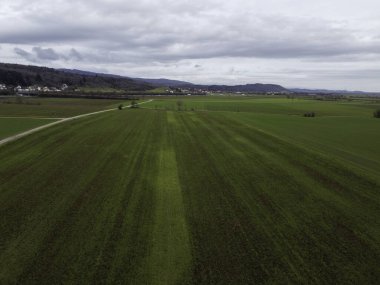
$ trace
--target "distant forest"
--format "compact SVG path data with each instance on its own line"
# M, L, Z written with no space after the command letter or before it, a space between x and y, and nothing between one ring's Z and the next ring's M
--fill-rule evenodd
M51 87L59 87L63 84L67 84L71 90L82 87L95 88L109 88L118 89L126 91L146 91L154 88L151 84L123 77L110 77L98 74L88 75L71 73L51 68L11 64L0 63L0 84L4 84L14 86L28 86L35 85Z

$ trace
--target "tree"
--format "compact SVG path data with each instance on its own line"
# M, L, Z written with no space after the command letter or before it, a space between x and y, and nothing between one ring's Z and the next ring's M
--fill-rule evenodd
M16 104L23 104L24 102L22 96L17 96L16 99Z
M313 112L306 112L308 113L304 113L304 117L315 117L316 114Z
M35 81L38 83L41 83L43 80L40 74L38 72L35 77Z
M179 100L176 102L178 111L181 111L183 106L183 101L181 100Z
M135 100L132 100L131 104L131 108L138 108L139 106Z

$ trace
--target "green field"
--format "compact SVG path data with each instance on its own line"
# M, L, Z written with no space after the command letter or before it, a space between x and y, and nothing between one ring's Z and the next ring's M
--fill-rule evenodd
M124 93L126 92L122 89L118 89L109 87L80 87L82 88L78 88L78 92L79 91L82 93L114 93L112 94L119 93Z
M25 117L29 116L38 117L54 117L52 118L68 117L101 110L112 107L115 107L124 101L101 99L87 99L63 98L65 99L57 98L37 98L29 97L17 98L13 97L9 98L5 97L0 97L0 116L18 116Z
M105 113L61 124L0 147L0 284L343 284L377 284L380 277L380 139L380 119L371 118L372 111L379 107L378 103L369 101L325 102L306 100L207 97L184 99L183 111L176 111L176 99L157 99L141 108ZM303 118L302 113L315 110L317 118Z
M30 129L38 127L51 122L53 122L56 120L50 120L42 119L18 118L14 117L10 118L4 117L0 117L0 140L7 137L17 134Z
M70 117L78 115L97 111L109 108L116 108L119 104L125 102L118 100L111 100L97 99L93 100L85 99L76 99L66 98L68 99L48 98L18 97L0 97L0 139L2 139L55 121L61 118ZM127 101L125 105L130 104Z
M156 99L144 107L149 107L153 109L174 110L178 110L177 102L181 101L183 105L182 109L189 111L193 110L198 111L218 111L241 112L246 112L264 114L301 115L309 111L317 112L317 116L355 116L372 117L373 111L380 108L380 99L354 100L324 101L300 99L249 97L227 97L212 97L200 96L195 98L190 97L180 97L160 99Z
M237 97L221 98L199 97L195 99L189 98L181 99L156 99L142 107L160 110L178 110L177 101L182 100L182 109L195 112L219 112L219 117L226 117L248 127L253 126L265 132L278 137L291 143L329 156L333 156L337 159L342 159L344 163L353 163L356 167L365 169L366 172L374 172L374 176L380 174L380 151L377 146L380 139L380 120L373 119L373 111L380 108L380 100L360 100L350 101L344 100L335 102L298 99L274 98L245 98ZM303 113L315 111L318 117L312 118L303 118Z

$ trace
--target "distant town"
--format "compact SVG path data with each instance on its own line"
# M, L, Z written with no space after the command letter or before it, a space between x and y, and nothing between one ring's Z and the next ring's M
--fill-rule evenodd
M0 90L3 91L12 91L17 94L21 94L26 93L24 94L39 92L61 92L67 90L68 90L69 86L67 84L63 84L59 87L51 87L34 85L26 87L24 87L19 85L15 87L10 85L7 86L6 84L0 84Z
M59 87L43 86L38 85L24 86L19 85L15 86L3 84L0 84L0 91L6 92L11 95L11 94L18 95L30 95L42 93L79 92L89 93L89 91L85 89L81 88L71 87L67 84L63 84ZM150 93L170 95L197 95L220 94L226 93L233 94L243 96L247 95L253 92L242 92L238 91L232 92L227 92L223 90L212 90L212 91L200 88L190 88L170 87L166 87L159 90L148 90L143 93ZM270 95L276 95L287 94L291 93L282 91L280 92L262 92L263 94ZM99 93L113 93L110 91L97 91Z

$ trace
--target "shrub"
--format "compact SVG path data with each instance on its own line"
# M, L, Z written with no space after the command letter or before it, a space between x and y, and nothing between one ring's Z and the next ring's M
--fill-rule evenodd
M179 100L176 102L177 106L177 110L180 111L181 111L184 104L182 100Z
M24 102L22 97L21 96L17 96L15 100L16 102L16 104L23 104Z
M118 107L119 110L122 110L123 108L123 104L120 104Z
M308 113L304 113L304 117L315 117L315 113L313 112L306 112Z
M380 109L379 109L375 111L373 115L374 115L375 118L380 118Z
M132 100L131 104L131 108L139 108L139 106L135 100Z

